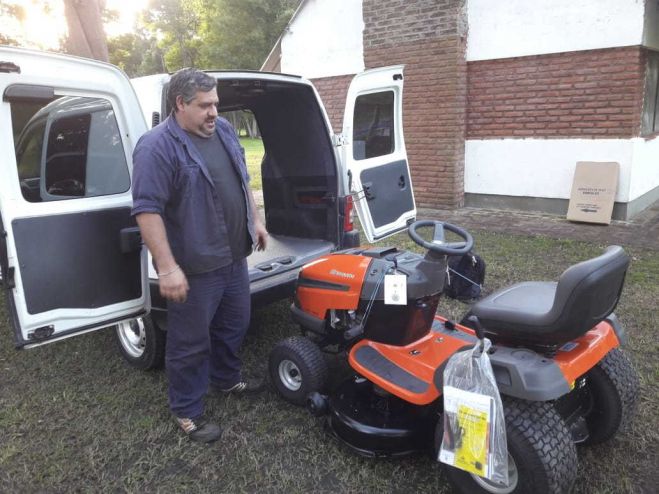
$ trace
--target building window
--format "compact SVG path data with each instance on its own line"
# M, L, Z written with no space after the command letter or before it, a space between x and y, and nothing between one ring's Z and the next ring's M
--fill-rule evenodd
M659 133L659 52L647 51L646 83L643 110L641 124L641 135L647 135Z

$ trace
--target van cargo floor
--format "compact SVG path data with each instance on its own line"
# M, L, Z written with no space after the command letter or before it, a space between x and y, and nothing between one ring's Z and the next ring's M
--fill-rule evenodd
M277 235L269 235L267 247L265 251L254 252L247 258L248 262L250 279L252 281L272 275L299 268L306 263L320 256L331 252L335 247L333 243L328 241L315 239L307 239Z

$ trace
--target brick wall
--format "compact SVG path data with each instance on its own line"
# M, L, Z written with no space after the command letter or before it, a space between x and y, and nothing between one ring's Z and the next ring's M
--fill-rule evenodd
M344 76L339 76L313 79L312 81L318 92L323 102L332 126L336 133L341 132L342 128L346 97L350 83L354 75L346 75Z
M467 139L481 139L510 137L525 138L627 138L639 135L645 72L645 53L640 47L625 47L472 62L468 62Z
M363 0L364 34L364 49L368 48L455 35L464 29L464 24L459 22L459 13L465 2L461 0Z
M465 58L465 41L461 34L464 28L463 0L423 0L413 1L391 0L363 0L364 24L364 56L366 68L400 64L405 64L404 105L403 109L405 138L417 206L434 208L457 207L463 205L464 149L466 114L467 72Z

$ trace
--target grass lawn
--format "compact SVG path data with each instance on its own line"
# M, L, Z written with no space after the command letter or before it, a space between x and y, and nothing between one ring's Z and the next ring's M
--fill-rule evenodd
M14 351L9 317L4 307L0 309L0 492L71 492L76 491L183 492L449 492L444 476L431 457L419 455L397 460L358 458L323 431L322 420L282 401L271 390L250 398L208 397L207 415L221 422L225 432L219 443L209 446L190 443L178 433L169 416L166 398L166 380L164 371L141 372L130 369L118 355L111 330L103 330L32 350ZM603 446L579 449L579 472L576 493L611 493L654 492L659 482L658 470L659 418L656 411L659 400L659 345L656 333L659 292L659 252L630 249L633 260L617 313L628 332L631 341L627 351L640 374L642 387L634 426ZM486 288L488 292L508 284L524 280L556 279L566 266L602 252L600 245L540 237L512 236L474 232L478 251L487 262ZM253 374L264 374L269 349L280 339L298 331L289 321L287 301L256 311L244 347L245 368ZM466 307L458 302L442 300L439 310L457 319ZM346 371L341 357L329 358L334 372ZM411 243L401 235L384 242L409 247Z
M240 144L244 147L245 151L248 172L251 178L250 187L253 190L261 190L261 163L264 153L264 147L261 139L257 139L246 137L240 137Z

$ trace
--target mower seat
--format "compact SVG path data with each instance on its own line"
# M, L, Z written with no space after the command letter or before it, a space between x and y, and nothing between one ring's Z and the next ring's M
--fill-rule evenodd
M565 270L557 282L527 282L516 284L493 293L475 304L465 318L474 315L478 317L487 335L494 341L501 340L555 347L581 336L612 313L618 302L629 262L629 258L620 246L608 246L600 256L572 266Z

